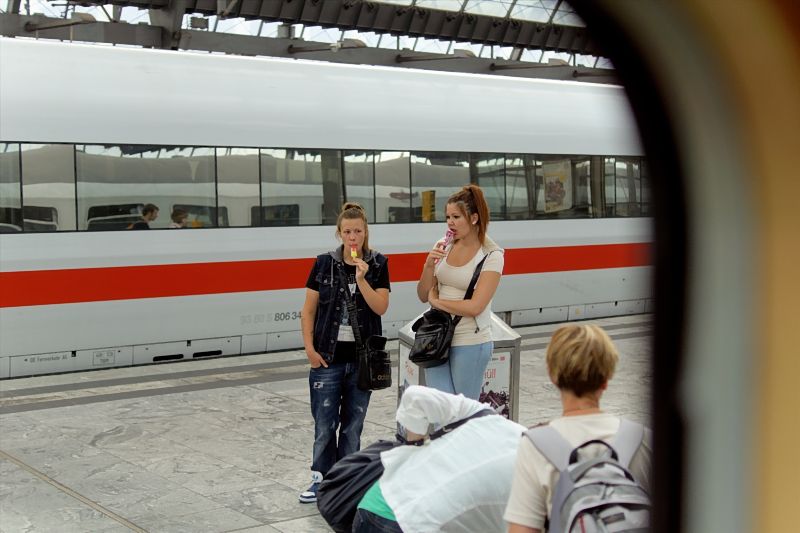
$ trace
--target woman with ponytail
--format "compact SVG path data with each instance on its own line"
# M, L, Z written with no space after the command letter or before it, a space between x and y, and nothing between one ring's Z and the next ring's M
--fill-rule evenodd
M312 482L310 487L298 496L301 503L315 503L319 484L335 462L347 455L360 449L360 438L370 398L370 391L361 391L357 385L357 370L358 364L356 343L347 309L347 300L343 291L348 290L356 305L359 331L362 340L382 333L381 316L387 311L390 288L387 258L369 247L367 218L364 209L357 203L345 203L338 217L335 236L343 243L331 251L318 256L306 283L306 296L301 318L304 347L311 367L309 378L311 411L315 422L315 433L312 461Z
M487 234L489 219L489 209L480 186L470 184L449 198L446 207L447 234L453 236L450 244L444 239L437 242L427 256L417 288L418 298L436 308L462 317L455 329L448 362L425 370L425 385L447 392L478 400L481 392L484 373L492 354L493 344L491 334L491 301L499 284L504 264L503 251ZM463 300L476 267L486 257L471 299Z

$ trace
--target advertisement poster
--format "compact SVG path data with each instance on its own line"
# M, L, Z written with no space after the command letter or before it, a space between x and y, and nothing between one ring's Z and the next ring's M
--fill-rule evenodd
M398 398L402 397L402 395L406 387L419 384L419 375L420 367L410 361L409 358L410 348L402 343L400 343L399 349L398 380Z
M484 375L484 382L479 399L480 403L487 403L497 412L508 418L510 417L511 354L510 352L494 352Z
M572 189L571 166L569 159L564 161L552 161L543 163L543 178L545 205L544 211L547 213L556 212L572 208Z

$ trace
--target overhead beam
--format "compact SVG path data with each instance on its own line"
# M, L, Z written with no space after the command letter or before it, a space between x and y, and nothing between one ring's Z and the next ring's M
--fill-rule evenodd
M548 65L493 59L406 51L400 55L396 50L378 48L338 46L327 43L284 38L272 38L182 29L167 36L162 27L118 22L102 22L30 32L29 28L55 23L63 23L64 19L47 17L40 15L31 16L8 14L0 14L0 35L15 37L21 36L53 39L133 45L149 48L169 48L173 46L177 49L220 52L239 55L262 56L310 59L340 63L378 65L454 72L488 74L516 77L561 80L576 80L601 83L617 83L614 70L562 65ZM411 56L417 60L407 61Z
M499 46L506 46L590 55L602 55L586 28L556 24L551 21L538 22L410 6L402 6L364 0L227 0L221 15L270 22L280 22L416 37ZM87 0L74 1L82 5L114 4L153 10L171 10L175 0L114 0L99 2ZM185 12L209 16L220 15L220 0L185 0Z
M181 29L184 15L187 11L187 0L170 0L164 7L160 8L149 9L150 24L160 27L162 31L162 48L174 49L178 49Z

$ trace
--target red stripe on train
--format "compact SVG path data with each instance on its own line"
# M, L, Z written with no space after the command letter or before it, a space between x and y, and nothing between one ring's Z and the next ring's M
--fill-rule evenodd
M304 287L313 259L277 259L267 260L159 265L6 272L0 274L0 308L12 307L166 297L292 289ZM522 274L646 266L650 264L650 243L645 243L509 249L505 255L504 274ZM391 282L417 281L426 254L422 253L390 254Z

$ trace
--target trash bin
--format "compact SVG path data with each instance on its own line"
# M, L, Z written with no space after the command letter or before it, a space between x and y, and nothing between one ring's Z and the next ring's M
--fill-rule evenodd
M521 336L492 312L491 319L491 331L494 344L491 359L485 372L480 401L489 404L499 412L514 421L519 420L519 389ZM419 367L409 360L409 354L414 341L414 332L410 329L416 318L403 326L399 332L398 405L405 387L412 385L425 385L425 369Z

